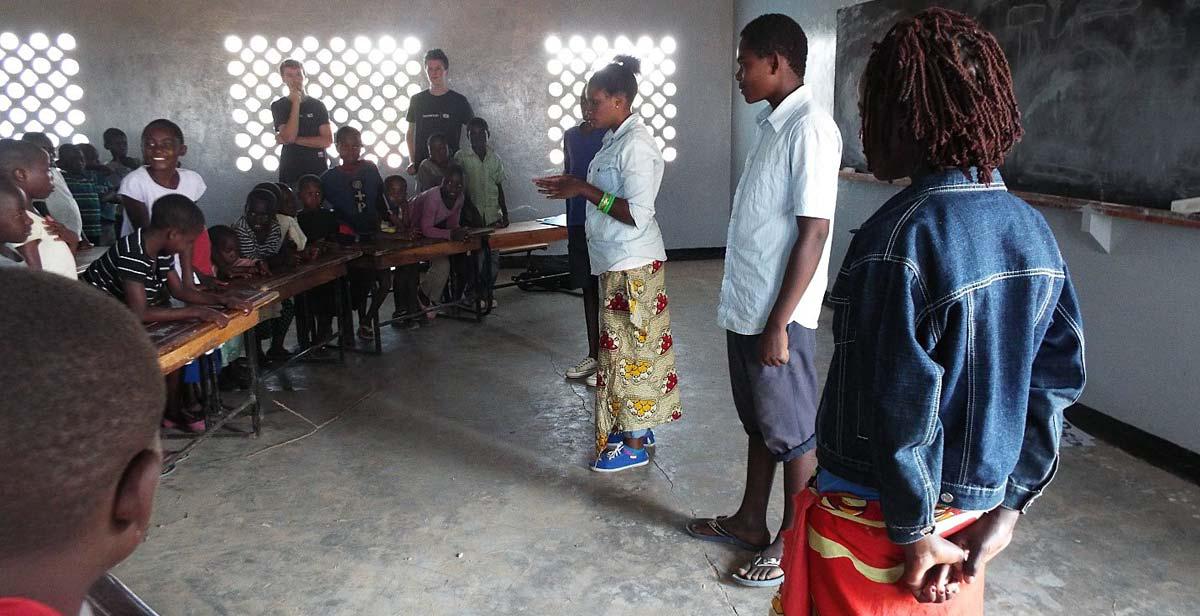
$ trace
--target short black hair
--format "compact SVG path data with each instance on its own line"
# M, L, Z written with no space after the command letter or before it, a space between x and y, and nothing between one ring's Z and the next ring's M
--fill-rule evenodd
M481 117L476 116L469 120L466 126L468 130L474 127L480 128L486 132L490 134L490 129L488 124L486 120Z
M384 185L385 187L393 183L398 182L403 184L407 187L408 183L407 179L401 175L397 174L394 174L389 176L384 179Z
M112 140L119 137L127 137L125 132L123 130L116 128L108 128L103 133L102 140L104 144L108 144Z
M83 156L83 152L79 145L64 142L58 146L58 157L62 159L64 152L72 151L74 150L79 151L80 155Z
M303 66L301 62L292 58L288 58L281 62L278 68L279 73L282 74L285 69L290 68L295 68L300 69L303 74Z
M446 69L449 70L449 59L445 52L439 48L432 48L424 55L424 62L427 63L431 60L436 60L441 61Z
M315 184L319 187L321 187L321 180L319 176L312 174L305 174L298 179L297 184L297 188L302 191L307 184Z
M44 132L26 132L21 136L21 141L35 144L43 148L54 146L52 139Z
M203 213L193 200L181 194L169 194L159 198L152 204L151 228L159 230L177 230L185 232L197 232L203 230L205 225L205 219Z
M180 144L185 144L183 130L175 123L167 119L159 118L152 121L146 125L142 132L142 138L144 139L151 129L160 128L167 130L177 139Z
M244 208L244 212L248 214L253 204L262 203L268 206L270 214L274 215L278 210L278 199L275 193L262 188L256 188L247 195Z
M443 179L456 175L460 177L465 177L465 171L463 167L457 163L452 163L447 166L443 174Z
M7 179L11 178L14 171L18 169L31 169L34 163L46 156L46 151L34 143L13 139L12 138L0 139L0 175Z
M252 191L259 190L264 190L271 193L274 197L277 204L283 200L283 193L276 183L270 182L263 182L256 185L252 189Z
M351 134L361 135L361 131L353 126L345 125L338 129L335 134L335 143L340 143Z
M442 133L432 133L427 139L426 144L428 148L432 149L432 144L438 141L448 144L448 140L446 136Z
M805 77L808 49L807 36L800 25L789 16L781 14L764 14L749 22L740 33L743 45L759 57L765 57L776 53L786 59L793 72L801 79Z
M612 62L595 73L588 82L588 87L598 88L610 95L622 94L626 97L627 101L631 106L638 93L637 75L640 71L640 60L629 55L617 55Z
M233 228L226 225L215 225L208 228L208 233L211 245L215 247L226 241L232 241L237 243L238 239L237 235Z
M99 160L99 153L93 144L89 143L81 143L77 145L86 159L88 158L90 152L95 159Z
M0 377L0 493L0 540L6 559L76 542L82 527L95 517L97 507L113 493L132 459L153 446L165 401L164 381L160 373L156 352L140 320L122 304L88 286L51 274L16 268L1 268L0 285L12 306L37 307L21 317L0 320L0 338L5 344L5 368Z
M5 196L16 202L18 208L24 209L27 199L23 190L14 183L8 178L4 177L0 177L0 203L5 203Z

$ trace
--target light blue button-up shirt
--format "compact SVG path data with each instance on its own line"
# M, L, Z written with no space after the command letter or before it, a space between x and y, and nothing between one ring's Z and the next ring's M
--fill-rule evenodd
M780 291L789 256L798 237L796 216L830 220L830 233L824 246L820 263L790 320L810 329L816 329L827 284L830 249L842 145L840 131L831 116L814 104L810 86L805 85L788 95L776 109L766 108L758 117L755 141L749 152L735 193L727 240L725 267L718 311L718 322L721 327L739 334L756 335L763 331Z
M667 259L660 229L655 219L655 201L663 178L664 162L656 143L638 115L633 114L615 130L605 134L602 147L589 164L587 182L601 190L627 200L635 225L629 225L601 212L595 207L586 208L585 228L592 274L597 275L610 271L623 271Z

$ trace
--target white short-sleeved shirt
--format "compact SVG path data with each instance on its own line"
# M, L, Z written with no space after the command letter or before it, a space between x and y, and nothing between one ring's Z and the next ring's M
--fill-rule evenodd
M842 145L839 128L827 112L817 107L812 98L811 86L804 85L785 98L776 109L765 109L758 117L755 141L749 152L735 193L727 241L725 268L718 311L718 322L724 329L745 335L759 335L765 327L779 293L790 254L798 237L796 216L830 220L830 229L817 270L789 320L816 330L826 287Z
M59 168L51 167L53 191L44 201L48 214L79 237L83 238L83 225L82 216L77 203ZM88 238L93 240L99 238Z
M667 259L660 229L655 219L655 202L663 176L664 162L656 143L645 127L639 115L633 114L616 130L604 135L602 147L589 165L587 182L601 190L627 200L635 225L629 225L601 212L595 207L586 208L585 228L592 273L598 275L610 271L623 271Z
M8 244L14 248L40 239L38 246L38 253L41 263L42 270L72 279L77 279L77 271L75 258L69 246L63 241L50 234L45 225L45 219L35 213L26 211L26 213L33 222L29 236L25 241L18 244Z
M178 168L179 180L178 187L173 189L162 186L156 183L147 170L147 168L143 166L126 175L120 184L119 194L136 200L146 205L148 214L152 214L153 204L160 197L171 194L182 194L195 201L199 201L206 190L206 186L200 175L194 171ZM130 219L126 215L123 225L121 235L126 235L134 231Z

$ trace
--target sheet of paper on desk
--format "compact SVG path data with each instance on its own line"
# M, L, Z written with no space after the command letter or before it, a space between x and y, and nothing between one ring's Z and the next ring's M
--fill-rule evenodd
M539 222L548 225L560 227L567 227L567 216L565 213L556 216L536 219Z

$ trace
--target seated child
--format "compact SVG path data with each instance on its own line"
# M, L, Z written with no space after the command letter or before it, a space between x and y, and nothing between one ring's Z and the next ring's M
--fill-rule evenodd
M103 147L111 154L111 160L106 165L111 175L109 181L113 186L119 186L124 177L142 166L142 162L136 158L128 156L128 139L125 132L116 128L107 128L103 134Z
M75 261L72 246L78 241L77 237L55 220L43 217L34 211L31 200L48 196L53 190L50 173L50 158L43 149L32 143L3 138L0 142L0 177L9 180L24 193L26 216L32 221L32 229L24 243L13 243L9 247L17 250L30 269L47 271L72 279L77 278Z
M418 169L418 191L422 192L436 187L440 185L446 170L451 163L449 148L446 137L440 133L435 133L428 138L427 143L429 157L422 162Z
M463 186L463 168L453 163L447 170L440 185L423 192L415 197L410 207L414 217L417 228L422 236L436 239L460 241L467 237L467 229L460 225L461 212L464 205ZM431 267L419 285L427 307L440 302L450 271L450 259L446 257L431 259ZM431 319L434 313L429 313Z
M148 228L138 229L122 238L89 267L81 277L84 281L122 301L144 322L195 320L206 321L224 327L230 319L224 314L207 306L218 305L250 312L251 306L235 298L205 292L183 284L173 265L176 256L189 247L204 228L204 216L196 204L184 195L172 194L159 198L153 205L154 211ZM196 415L198 409L180 407L180 370L168 377L171 405L164 419L164 427L199 431L204 429L204 421ZM171 298L187 303L182 307L171 307Z
M290 186L282 182L274 183L281 195L278 208L277 219L284 233L285 238L295 250L295 254L304 259L312 259L316 254L307 250L307 238L300 226L297 219L298 207L296 195Z
M509 218L502 184L505 179L502 161L488 145L490 130L485 119L477 117L467 122L467 134L471 147L460 149L453 158L464 170L466 194L468 205L464 210L465 225L482 227L503 228L508 226ZM500 256L498 251L490 251L490 258L485 261L482 253L477 253L476 264L480 273L479 280L484 289L491 289L498 275ZM484 293L477 293L480 298L484 297Z
M322 246L327 246L335 242L338 234L338 222L334 213L325 207L321 179L315 175L307 174L298 179L298 195L302 208L296 218L309 243L309 248L320 252ZM308 309L304 317L311 315L313 322L306 318L298 320L297 335L302 345L312 342L328 340L332 335L332 320L335 315L336 295L336 283L328 283L300 295L298 302L304 302Z
M334 136L341 164L326 171L321 177L322 191L337 217L342 241L368 241L380 231L381 212L386 217L386 204L383 196L381 176L376 165L361 158L362 144L359 129L343 125ZM359 315L358 337L369 340L374 338L374 326L379 306L391 287L390 273L355 269L350 276L352 304ZM375 301L368 305L368 300L374 290Z
M29 236L34 222L26 214L25 205L27 200L23 191L6 178L0 178L0 268L16 267L25 268L27 264L19 252L9 246L9 244L20 244L25 242Z
M41 208L43 215L53 218L62 224L76 236L85 243L84 248L88 247L86 243L87 239L82 228L82 219L79 207L66 184L61 172L55 165L57 153L51 139L45 133L37 132L26 132L21 136L21 141L31 143L43 149L50 156L51 170L51 178L53 189L50 195L42 198L31 197L35 202L35 209Z
M119 184L119 179L115 185L109 180L112 175L111 170L99 160L99 154L95 147L88 143L78 144L84 159L86 172L90 177L100 196L100 204L101 232L97 244L106 246L111 245L117 238L120 197L116 189Z
M254 189L247 197L244 216L232 226L238 238L239 257L249 259L269 274L272 268L277 270L285 266L290 260L290 249L284 240L282 230L276 219L276 200L274 194L264 189ZM271 339L270 347L265 355L265 359L284 361L291 357L291 353L284 346L286 336L295 314L295 304L290 298L273 306L269 313L263 313L264 322L259 325L257 331L264 336L269 335Z
M72 144L65 143L59 146L57 164L67 188L77 204L82 223L83 236L96 244L101 243L102 226L99 190L86 170L83 154L79 147Z
M157 119L147 124L141 136L143 156L147 165L139 167L124 177L119 188L125 215L121 235L127 235L135 229L144 228L151 222L153 204L161 197L170 194L182 194L197 203L207 188L200 175L191 170L180 168L179 161L188 151L181 128L171 120ZM206 229L202 229L195 243L181 252L186 258L178 260L181 279L187 286L194 286L193 271L205 277L212 277L211 246Z
M413 223L407 195L407 181L402 175L392 175L385 179L384 183L389 212L398 237L404 239L414 239L420 235ZM422 311L419 298L420 264L411 264L395 268L393 272L394 303L395 307L392 318L396 319L406 315L413 315ZM418 326L417 321L410 320L403 323L393 322L393 327L410 329Z
M0 469L0 546L0 615L74 616L80 614L88 589L110 569L125 559L145 540L162 463L158 426L165 397L156 352L138 319L106 297L59 277L0 267L0 287L11 306L37 307L37 317L0 319L0 337L5 343L5 368L0 377Z

